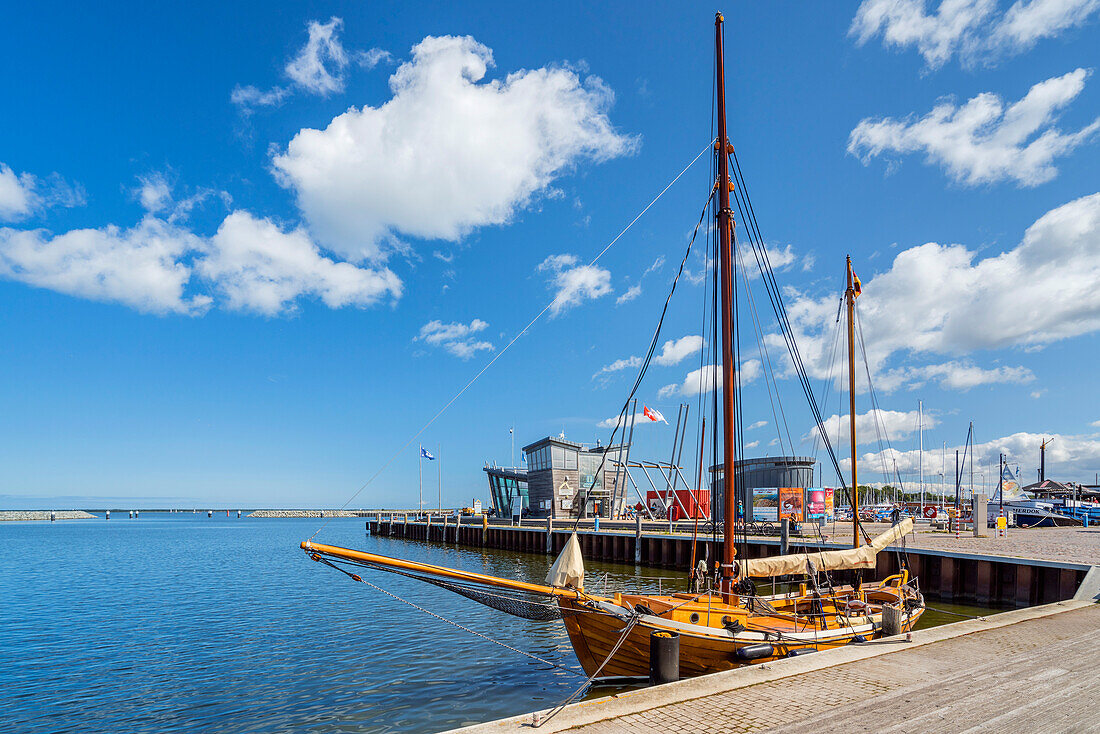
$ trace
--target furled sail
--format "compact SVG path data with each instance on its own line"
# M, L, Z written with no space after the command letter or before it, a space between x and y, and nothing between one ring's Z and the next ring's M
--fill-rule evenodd
M562 588L569 587L579 590L583 589L584 579L584 568L582 554L577 534L574 532L551 567L545 580L546 585Z
M872 540L869 544L856 548L787 555L742 561L742 575L752 577L769 577L787 575L809 574L811 566L814 572L849 569L875 569L877 553L896 542L913 530L913 519L907 518Z

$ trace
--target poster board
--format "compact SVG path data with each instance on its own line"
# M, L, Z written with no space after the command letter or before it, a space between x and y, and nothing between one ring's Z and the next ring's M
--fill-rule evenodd
M778 518L779 497L777 488L757 488L752 490L752 517L754 521L776 521Z
M790 520L794 522L802 522L804 518L804 492L803 488L794 488L786 487L778 489L778 518Z
M825 512L826 518L831 518L835 517L835 488L824 488L825 498Z
M825 510L826 505L824 488L807 488L806 493L805 516L807 520L815 520L824 519L826 515Z

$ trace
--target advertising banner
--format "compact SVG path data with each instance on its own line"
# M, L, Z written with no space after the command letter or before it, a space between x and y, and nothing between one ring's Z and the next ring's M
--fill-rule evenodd
M753 491L752 503L753 517L753 521L776 521L779 503L778 494L779 490L775 488L756 488Z
M830 518L835 516L835 496L834 498L835 488L824 488L825 498L825 515Z
M778 515L779 519L786 518L794 522L802 522L804 515L804 488L778 488L778 495L779 504L778 511Z
M821 488L806 488L806 506L805 510L806 518L816 520L825 518L825 489Z

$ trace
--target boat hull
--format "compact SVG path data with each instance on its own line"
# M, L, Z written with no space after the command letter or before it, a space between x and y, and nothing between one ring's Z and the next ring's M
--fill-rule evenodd
M586 674L598 678L648 678L650 671L650 635L658 631L679 633L680 677L694 677L791 656L792 651L824 650L851 644L858 636L868 640L880 635L881 613L851 619L851 625L825 630L811 628L784 633L782 640L752 629L734 633L721 629L676 622L649 615L641 615L620 645L620 640L631 620L628 609L604 603L594 604L562 598L559 602L570 641ZM902 631L911 630L923 612L923 607L912 611ZM772 645L773 654L760 656L761 645ZM744 659L745 653L754 653L750 659ZM755 646L754 650L737 651Z

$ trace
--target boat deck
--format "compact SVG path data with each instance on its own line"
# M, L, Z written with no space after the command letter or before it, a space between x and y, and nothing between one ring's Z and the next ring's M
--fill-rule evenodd
M914 632L912 643L891 640L813 654L571 705L539 730L612 733L704 731L713 732L903 732L1016 731L1077 732L1100 730L1100 716L1094 702L1100 698L1097 662L1100 657L1100 605L1082 601L1067 601ZM462 729L467 733L531 731L529 715Z

